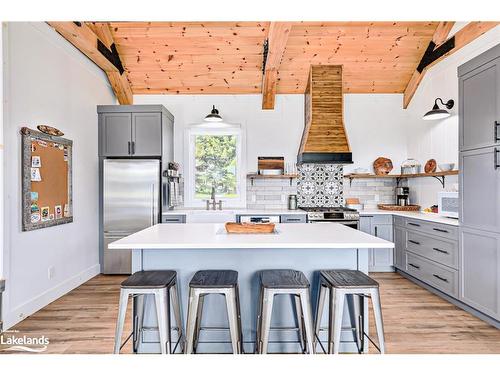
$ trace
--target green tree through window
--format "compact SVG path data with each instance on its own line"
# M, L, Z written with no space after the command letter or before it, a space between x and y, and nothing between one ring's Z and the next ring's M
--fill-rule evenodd
M218 197L225 198L233 198L237 196L237 137L234 135L195 135L195 199L209 199L212 187L214 187Z

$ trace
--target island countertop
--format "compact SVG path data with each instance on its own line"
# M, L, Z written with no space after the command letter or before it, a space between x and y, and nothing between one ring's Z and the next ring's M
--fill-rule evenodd
M226 234L223 224L189 224L158 224L109 244L109 249L265 249L298 249L302 248L317 249L380 248L394 248L394 243L370 235L340 224L332 223L284 224L276 224L276 234Z

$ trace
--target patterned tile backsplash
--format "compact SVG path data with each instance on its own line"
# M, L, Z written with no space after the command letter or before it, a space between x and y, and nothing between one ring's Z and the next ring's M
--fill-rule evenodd
M334 164L302 164L299 168L299 177L297 182L298 202L299 207L334 207L344 205L343 190L343 166Z
M359 198L365 209L375 209L379 203L394 203L394 189L396 185L395 179L354 179L351 186L349 180L343 178L343 166L331 164L303 164L299 169L299 178L294 180L290 183L290 179L255 179L252 185L251 180L247 180L247 208L252 209L287 209L288 194L297 194L299 207L315 207L319 206L328 207L340 206L345 204L345 198Z

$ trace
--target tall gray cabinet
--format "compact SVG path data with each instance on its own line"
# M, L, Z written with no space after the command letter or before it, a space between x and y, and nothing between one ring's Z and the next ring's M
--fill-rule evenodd
M459 299L463 302L498 321L500 317L500 44L459 67L458 71L459 81L459 96L460 194L460 224L459 235L460 257L460 292Z

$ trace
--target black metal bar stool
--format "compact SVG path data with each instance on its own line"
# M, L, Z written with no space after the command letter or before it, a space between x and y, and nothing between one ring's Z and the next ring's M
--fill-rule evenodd
M354 326L354 334L359 353L363 353L365 349L365 335L382 354L385 353L385 347L383 323L379 291L379 284L374 280L362 272L357 270L322 270L320 273L320 287L315 319L315 338L319 341L319 334L327 290L329 293L329 313L328 336L328 354L338 354L340 345L344 307L345 300L348 299L351 321ZM364 298L371 298L373 307L379 344L378 347L365 332L364 327Z
M154 297L157 315L159 336L160 340L160 349L162 354L171 354L175 351L179 342L183 350L183 334L179 300L178 295L176 281L177 272L168 270L161 270L157 271L140 271L135 273L122 282L121 286L118 319L116 324L114 353L118 355L121 349L132 336L134 343L134 353L137 349L137 346L143 326L144 308L144 297L147 295L153 295ZM121 340L127 308L129 296L133 297L135 302L138 302L139 307L133 323L133 331L122 345ZM175 317L178 334L178 340L173 350L171 343L170 302L171 301Z
M271 323L274 296L286 294L292 295L298 322L299 341L301 342L302 351L310 354L314 353L313 325L310 299L309 282L303 273L295 270L284 269L282 270L266 270L260 271L260 293L257 322L256 352L260 354L266 354L268 348L270 331L272 330Z
M233 354L241 354L243 351L243 343L241 323L241 317L238 286L238 272L231 270L201 270L196 273L191 280L189 286L190 290L189 294L188 315L186 331L186 344L185 353L190 354L196 351L196 347L198 343L201 328L201 321L203 310L203 304L205 296L212 294L221 294L225 296Z

